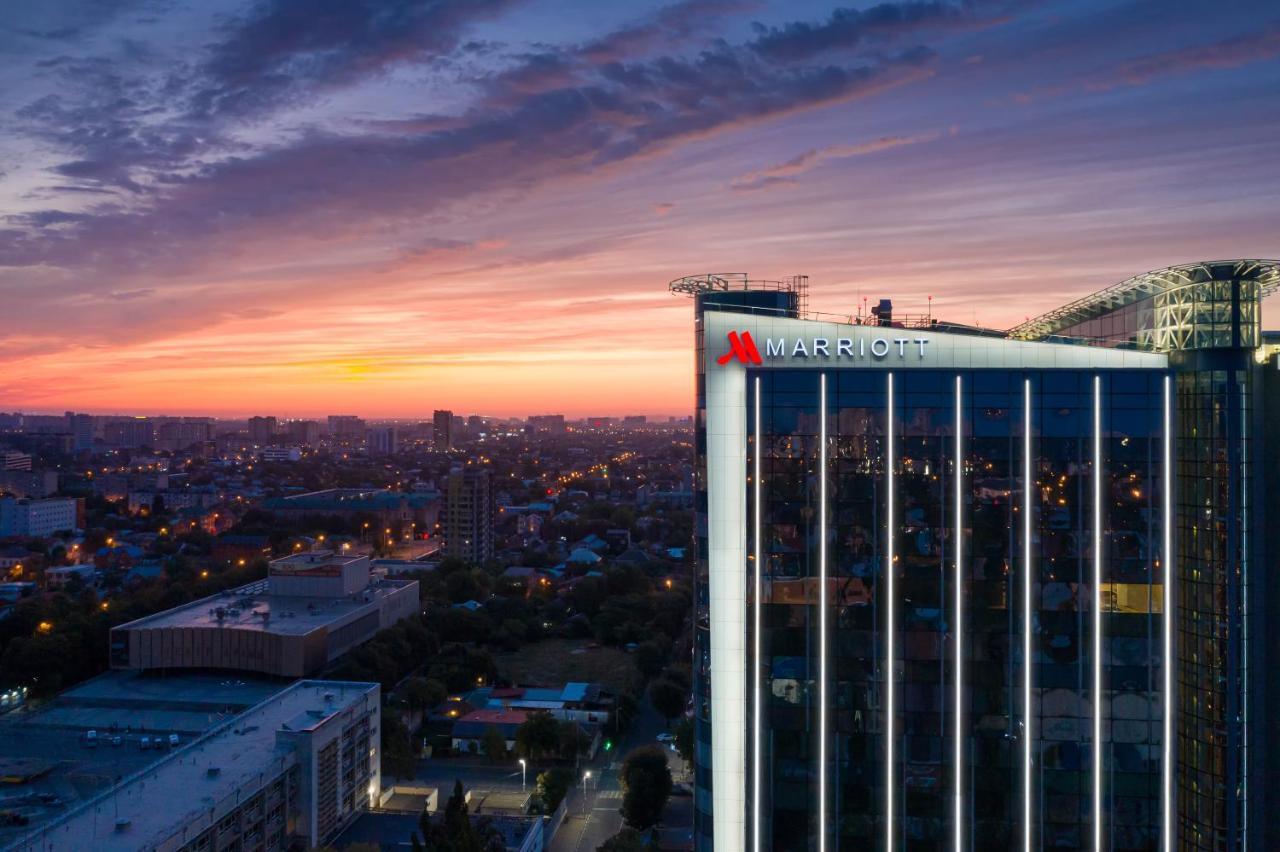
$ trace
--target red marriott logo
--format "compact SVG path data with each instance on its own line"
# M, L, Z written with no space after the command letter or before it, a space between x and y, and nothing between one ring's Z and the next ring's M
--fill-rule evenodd
M740 336L737 331L728 331L728 340L730 350L718 358L718 364L725 365L735 359L745 364L751 364L758 365L762 364L762 358L749 331L743 331Z

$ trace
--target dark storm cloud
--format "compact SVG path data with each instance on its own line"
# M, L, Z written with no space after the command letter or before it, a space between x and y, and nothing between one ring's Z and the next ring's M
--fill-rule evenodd
M656 49L669 51L693 36L704 31L719 18L730 13L747 11L758 5L750 0L684 0L662 8L648 19L620 29L583 45L576 53L595 64L636 58Z
M132 195L146 190L137 169L145 169L151 178L185 166L207 141L205 132L195 126L165 120L165 97L161 86L140 67L122 68L118 62L104 57L76 58L61 56L41 64L58 84L56 93L46 95L14 111L18 129L72 158L52 167L53 173L69 180L64 188L121 190Z
M976 14L978 3L925 2L883 3L865 9L841 8L834 10L825 22L793 22L781 27L759 28L760 34L751 46L754 51L773 60L792 61L805 60L828 52L852 49L868 39L882 40L928 29L972 27L982 19Z
M60 43L78 39L131 13L159 11L163 4L152 0L113 0L107 3L100 0L61 0L61 2L7 3L0 21L0 45L5 45L7 35Z
M485 80L489 103L504 104L530 94L573 85L577 80L609 63L635 61L646 57L654 52L671 54L708 29L724 15L749 9L754 5L746 0L683 0L660 9L650 16L597 38L567 48L552 47L518 56L516 64Z
M380 72L400 62L424 61L453 51L470 24L490 18L516 0L324 0L299 4L292 0L263 0L221 26L220 38L186 63L165 62L133 38L119 39L110 56L55 55L35 64L59 82L58 90L15 111L22 130L72 158L51 169L72 190L142 194L180 174L191 174L202 156L219 157L235 150L227 138L227 122L268 116L274 109L309 100L324 92Z
M514 4L514 0L317 0L302 3L292 0L262 0L246 15L225 26L222 40L213 46L211 55L197 70L199 88L192 99L192 107L197 115L243 115L257 113L326 88L347 84L401 62L418 61L454 51L470 25L492 17Z

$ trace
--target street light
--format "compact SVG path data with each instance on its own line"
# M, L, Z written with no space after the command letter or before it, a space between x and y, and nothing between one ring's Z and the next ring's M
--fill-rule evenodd
M583 816L587 816L587 780L591 778L592 771L588 770L584 773L583 780Z
M524 792L526 787L526 773L527 765L525 759L522 758L518 760L521 767L522 785L522 792Z

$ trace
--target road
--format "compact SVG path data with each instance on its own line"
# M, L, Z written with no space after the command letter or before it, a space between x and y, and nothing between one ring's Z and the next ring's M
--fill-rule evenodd
M581 780L569 794L566 819L549 846L550 852L592 852L622 828L619 774L621 761L630 750L639 746L654 743L657 735L666 729L665 722L652 706L646 693L627 736L609 753L602 752L588 768L593 775L587 782L585 804ZM668 751L669 763L677 766L682 763L674 753Z
M646 695L628 734L608 752L601 750L595 760L584 764L578 772L578 781L567 794L567 816L549 847L549 852L593 852L622 828L619 773L622 759L632 748L656 743L656 737L666 729L665 721L653 708ZM521 774L518 764L495 765L457 760L419 761L417 780L439 788L441 809L451 794L455 778L460 780L468 790L515 792L521 790ZM691 807L689 798L674 797L667 808L667 821L678 834L684 829L677 824L691 823ZM683 763L673 751L665 750L676 780L688 779L683 773ZM539 768L530 765L527 776L527 791L532 793ZM584 803L582 778L585 771L590 771Z

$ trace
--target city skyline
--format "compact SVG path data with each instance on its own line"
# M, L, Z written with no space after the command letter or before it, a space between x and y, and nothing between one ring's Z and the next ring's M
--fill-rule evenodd
M279 2L202 4L199 8L54 4L16 10L0 28L0 110L8 119L0 136L0 292L8 322L0 340L0 407L22 410L312 416L352 409L373 420L432 410L682 415L692 408L687 301L669 296L663 284L681 275L729 269L767 278L810 274L813 310L852 314L864 299L894 298L899 309L953 319L1004 328L1063 301L1172 262L1274 254L1275 92L1280 79L1280 18L1269 4L1179 4L1177 16L1155 3L752 3L723 0L647 3L453 2L410 7L368 0L314 7L304 19Z

